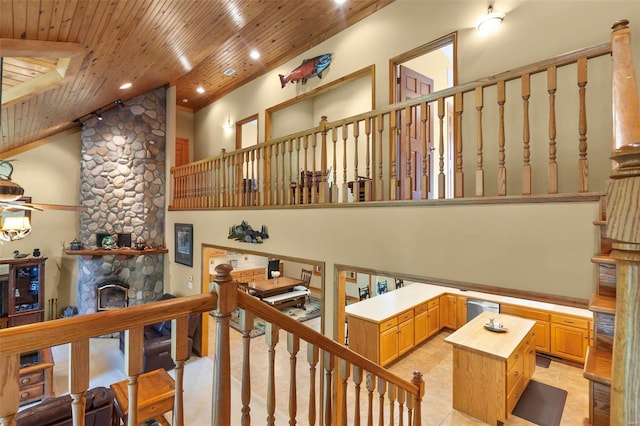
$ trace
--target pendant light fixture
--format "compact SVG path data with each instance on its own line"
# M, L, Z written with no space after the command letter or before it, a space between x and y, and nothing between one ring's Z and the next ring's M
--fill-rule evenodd
M476 26L477 30L482 34L487 34L496 30L502 22L505 16L505 13L495 12L493 11L493 7L491 4L488 8L487 14L480 20Z

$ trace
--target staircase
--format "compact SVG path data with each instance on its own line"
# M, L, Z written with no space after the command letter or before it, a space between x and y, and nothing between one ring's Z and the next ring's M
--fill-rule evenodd
M597 265L596 293L591 297L589 308L594 314L592 337L587 352L584 368L584 377L590 381L590 396L589 419L584 423L596 426L610 424L611 367L616 304L616 266L615 261L610 255L612 248L611 240L606 237L606 197L602 195L600 202L599 217L594 223L599 229L599 252L590 260Z

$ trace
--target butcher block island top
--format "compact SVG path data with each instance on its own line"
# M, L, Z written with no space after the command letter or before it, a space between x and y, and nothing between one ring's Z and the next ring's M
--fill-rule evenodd
M484 353L489 356L498 358L507 359L532 329L535 324L535 321L504 314L499 314L488 312L483 312L453 333L446 338L445 341L459 347L463 347L470 350ZM489 323L490 318L494 318L494 325L501 323L507 331L502 333L491 331L485 328L484 325Z

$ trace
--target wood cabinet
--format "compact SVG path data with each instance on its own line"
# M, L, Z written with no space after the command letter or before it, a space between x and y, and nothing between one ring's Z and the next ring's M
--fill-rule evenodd
M450 294L445 294L439 297L439 302L440 324L443 328L448 328L452 330L457 329L457 296Z
M550 313L539 309L505 304L502 304L500 308L501 313L503 313L518 316L524 318L535 320L536 324L534 328L535 338L535 347L538 352L550 353Z
M266 280L266 267L259 267L257 268L234 270L231 273L232 278L237 281L242 282L249 283L253 282ZM282 270L281 273L282 276Z
M1 261L0 264L9 264L9 274L4 278L5 284L1 286L3 289L2 299L6 301L7 324L9 327L44 321L44 292L45 288L44 273L44 265L47 258L37 258L10 259Z
M414 309L414 322L415 326L414 339L415 346L435 334L440 330L440 313L439 298L434 298L418 305Z
M414 347L414 311L412 309L379 323L378 323L355 317L349 318L350 337L349 345L351 349L375 362L383 366L388 364Z
M21 364L19 371L19 403L22 405L30 403L54 396L53 391L53 371L54 363L50 347L37 352L22 355L20 360Z
M457 328L462 327L467 321L467 297L458 295L457 297L456 304Z
M483 312L444 340L453 345L453 408L490 424L505 423L520 398L535 369L535 356L533 331L534 321L513 316ZM487 330L483 327L493 315L496 322L501 322L509 329L509 333L495 333Z
M585 361L586 351L589 344L589 335L590 321L583 318L564 315L551 314L551 354L567 359L582 363Z

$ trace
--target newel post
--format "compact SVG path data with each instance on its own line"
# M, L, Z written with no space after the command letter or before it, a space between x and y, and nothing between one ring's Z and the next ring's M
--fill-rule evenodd
M230 350L229 331L231 314L237 305L237 287L230 274L232 267L228 264L221 264L215 267L216 275L213 289L218 295L218 306L214 313L216 321L216 342L213 369L212 404L212 426L227 426L231 424L230 417L231 398L230 379Z
M414 398L413 405L414 405L413 420L413 426L421 426L422 414L421 405L423 396L425 392L424 381L422 373L418 371L414 371L411 383L417 387L418 393Z
M618 163L607 186L607 236L614 241L611 255L616 261L616 311L612 361L611 404L610 418L612 425L640 425L640 222L640 112L638 106L638 95L630 48L630 32L625 21L619 21L614 25L611 37L613 84L614 149L611 159Z

